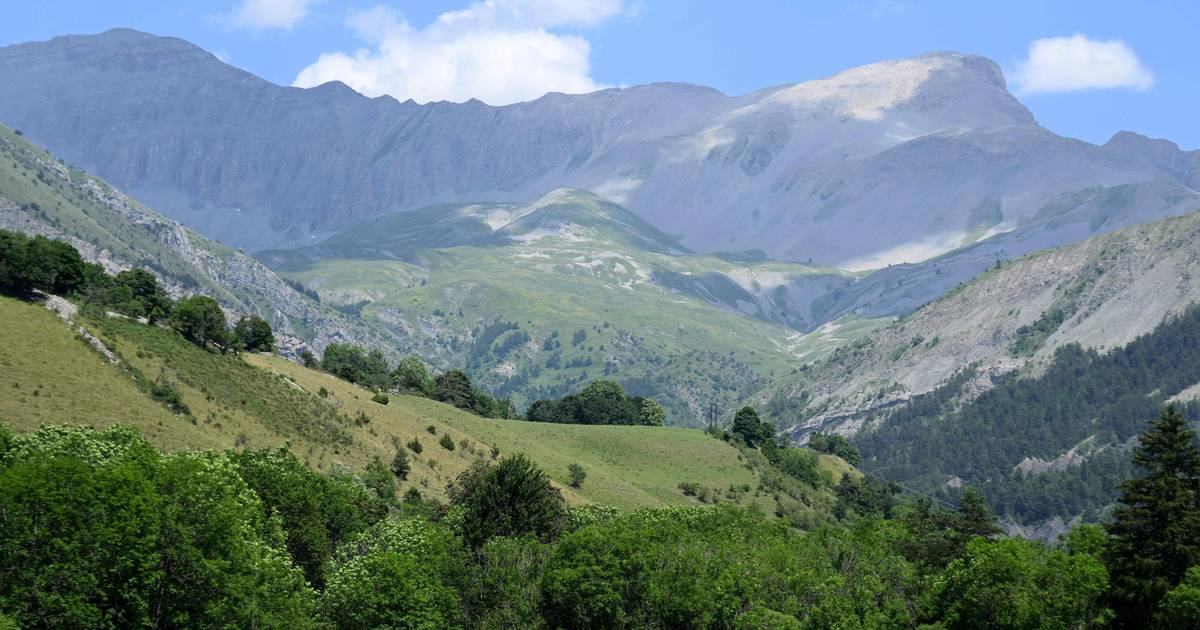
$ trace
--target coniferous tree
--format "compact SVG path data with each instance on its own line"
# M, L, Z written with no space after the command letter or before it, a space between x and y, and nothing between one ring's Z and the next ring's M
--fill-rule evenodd
M1112 601L1120 628L1144 625L1151 619L1162 597L1180 582L1190 566L1200 563L1200 456L1195 443L1195 435L1173 404L1166 408L1159 419L1141 434L1132 458L1143 474L1122 484L1120 503L1108 528L1112 540L1106 558L1112 578Z

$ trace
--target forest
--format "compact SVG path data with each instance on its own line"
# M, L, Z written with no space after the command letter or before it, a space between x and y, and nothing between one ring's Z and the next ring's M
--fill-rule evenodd
M520 453L477 463L453 480L445 503L395 495L395 470L313 472L284 449L161 453L131 429L45 428L27 436L0 429L0 627L22 627L555 628L688 627L715 628L981 628L1185 627L1200 621L1200 459L1194 435L1173 407L1143 432L1134 456L1140 474L1122 486L1120 504L1108 526L1082 525L1054 545L1004 536L980 495L968 490L953 510L922 499L804 531L754 509L727 503L618 512L598 505L568 507L545 473Z
M1060 347L1043 373L1033 377L1017 372L1001 376L996 386L963 405L958 402L975 369L967 367L933 392L916 396L909 405L888 414L878 429L861 432L852 439L863 455L862 467L882 477L951 498L957 493L943 485L952 475L979 488L1002 515L1023 523L1034 523L1054 515L1084 514L1093 521L1116 497L1117 484L1131 474L1129 442L1172 396L1200 380L1200 307L1193 307L1129 344L1103 354L1074 345ZM1089 456L1085 462L1064 471L1035 474L1015 470L1026 456L1052 460L1076 446ZM1179 405L1180 412L1192 422L1200 420L1200 404L1193 401Z

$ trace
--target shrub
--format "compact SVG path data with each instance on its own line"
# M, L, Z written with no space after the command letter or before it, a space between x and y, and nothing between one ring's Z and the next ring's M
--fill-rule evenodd
M423 450L423 446L417 438L414 438L406 444L407 448L415 453L420 454Z
M579 463L573 463L568 466L568 474L570 481L570 485L575 488L580 488L587 476L586 470Z
M544 540L556 536L565 523L565 506L561 494L551 484L546 474L521 453L492 466L479 460L457 477L448 492L451 504L463 508L462 535L466 543L476 549L494 537L532 535Z
M406 480L410 470L410 464L404 451L398 449L395 454L390 467L392 473L401 480Z
M376 392L372 397L372 401L379 404L383 405L387 405L390 401L388 394L384 392Z
M437 430L435 426L433 425L429 425L426 427L426 431L432 435L437 435Z
M456 447L454 441L448 434L444 434L439 441L440 446L449 451L454 451Z

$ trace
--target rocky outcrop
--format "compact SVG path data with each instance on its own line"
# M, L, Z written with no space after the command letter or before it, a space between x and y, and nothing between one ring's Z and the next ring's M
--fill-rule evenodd
M903 319L837 351L828 358L756 396L757 402L764 405L771 401L805 401L805 411L795 417L777 418L799 436L817 428L856 432L865 420L906 402L915 395L931 391L968 366L975 371L959 395L967 399L987 390L995 376L1016 370L1036 373L1060 346L1075 343L1101 351L1125 345L1200 299L1200 212L1132 227L1070 246L1014 260L993 269Z

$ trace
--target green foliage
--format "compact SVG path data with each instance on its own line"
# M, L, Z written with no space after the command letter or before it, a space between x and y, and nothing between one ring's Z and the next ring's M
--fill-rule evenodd
M152 398L161 403L173 412L184 415L190 415L190 409L183 400L182 395L179 391L164 375L160 375L160 378L150 384L149 392Z
M179 301L171 311L169 320L172 327L186 338L202 348L206 348L210 343L223 351L231 346L232 336L226 329L226 321L224 313L216 301L208 296L193 296Z
M351 344L331 343L325 349L321 362L321 369L341 379L369 388L384 389L391 385L390 369L382 353L377 350L367 351L360 347Z
M437 376L434 390L433 399L447 403L464 410L473 410L475 403L475 390L468 376L460 370L450 370Z
M418 438L414 438L406 444L407 448L415 453L420 454L423 450L423 446Z
M133 317L146 318L149 323L153 324L167 317L172 311L172 301L153 274L143 269L130 269L116 274L100 299L101 304L117 312ZM222 330L224 325L222 313Z
M371 489L378 497L389 503L394 500L397 487L394 474L382 462L379 457L375 456L369 461L364 470L362 478L367 488Z
M390 398L387 393L383 392L377 392L372 395L371 400L376 403L380 404L385 405L389 404Z
M443 434L439 441L440 446L445 449L449 451L453 451L456 447L454 442L452 438L447 434Z
M83 288L85 276L84 263L77 250L64 242L47 239L41 235L30 238L22 234L0 229L0 293L23 298L30 297L35 290L59 294L72 293Z
M407 456L403 450L397 448L389 469L395 477L402 481L406 480L409 474L411 467Z
M841 458L853 466L860 466L861 458L858 450L849 440L842 436L834 433L815 433L809 436L807 447L822 453L832 454Z
M50 430L16 438L0 469L0 505L5 506L0 530L0 600L20 625L33 627L162 626L275 626L310 627L316 598L287 554L278 522L266 516L258 496L248 488L227 456L213 453L160 455L145 442L119 430L98 432L79 430Z
M303 571L309 583L320 589L325 583L327 566L336 546L381 518L386 512L386 506L360 486L314 473L285 449L271 450L246 450L229 455L243 480L261 499L264 519L278 515L286 538L286 547L293 560Z
M1113 602L1119 621L1125 625L1151 618L1160 599L1180 582L1189 568L1200 563L1200 458L1194 433L1174 406L1168 406L1162 414L1140 437L1132 459L1140 471L1138 476L1122 484L1120 501L1108 530L1112 540L1106 559L1113 578Z
M417 628L430 630L462 627L462 616L457 585L463 582L462 574L466 561L462 550L445 530L425 521L392 519L382 521L339 548L321 603L322 617L336 628Z
M636 396L629 396L618 382L603 379L591 382L577 395L569 395L557 400L536 400L528 410L525 417L530 421L570 424L641 425L661 426L665 420L665 410L656 401Z
M241 348L249 352L268 352L273 350L275 342L273 332L269 323L258 315L240 318L234 328L234 336Z
M1042 543L1017 539L988 540L977 537L967 545L966 556L951 563L945 573L934 582L931 598L930 620L939 620L947 629L1002 628L1090 628L1103 626L1109 615L1103 604L1103 597L1108 584L1108 574L1100 560L1089 554L1069 554L1063 551L1047 549Z
M1164 628L1191 628L1200 627L1200 566L1195 566L1188 570L1180 584L1165 595L1159 605L1158 624Z
M736 412L731 428L731 432L742 440L747 446L755 448L769 440L773 440L774 436L768 425L764 425L753 407L745 406Z
M424 396L433 396L435 382L426 364L419 358L415 356L407 356L400 360L392 374L392 382L399 390L418 394Z
M551 484L547 475L522 454L506 458L494 466L478 461L457 477L449 492L451 504L463 508L462 534L466 543L475 549L496 536L509 537L531 535L543 540L550 539L560 531L565 521L565 505L560 493Z
M735 506L723 505L709 508L675 508L642 511L585 527L563 537L553 550L542 572L542 609L550 627L579 628L660 627L734 627L749 610L764 609L741 624L760 618L773 619L775 627L796 627L789 617L806 627L902 627L913 623L913 599L919 584L910 565L888 548L899 532L874 522L851 530L819 530L802 536L777 521L767 521Z
M580 488L587 476L586 470L579 463L573 463L568 466L568 474L570 485L575 488Z
M532 537L502 538L491 539L477 552L478 574L472 590L472 617L468 627L492 630L502 630L539 627L541 596L539 581L545 560L550 551L550 546Z

